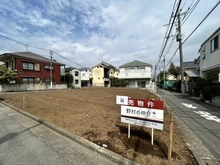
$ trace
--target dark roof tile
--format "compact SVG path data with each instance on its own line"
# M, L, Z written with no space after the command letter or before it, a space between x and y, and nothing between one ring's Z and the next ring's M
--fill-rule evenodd
M5 53L0 56L7 55L17 56L19 57L31 59L45 62L50 62L50 59L34 53L32 52L16 52L12 53ZM53 60L53 63L60 64L60 65L64 65L64 64L57 62Z
M139 67L144 66L148 66L152 67L152 65L147 63L136 60L133 61L120 66L119 68L133 67Z

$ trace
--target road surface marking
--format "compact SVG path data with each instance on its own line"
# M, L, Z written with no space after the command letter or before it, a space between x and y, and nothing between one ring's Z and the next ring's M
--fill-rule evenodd
M218 122L220 122L220 120L217 116L213 116L213 115L207 112L203 111L194 111L194 112L207 119L208 120L212 120Z
M182 105L187 106L185 107L195 109L198 108L192 105L193 104L182 103Z

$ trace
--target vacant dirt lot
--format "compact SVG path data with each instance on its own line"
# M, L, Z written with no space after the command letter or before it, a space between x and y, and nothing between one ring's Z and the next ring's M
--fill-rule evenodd
M151 129L149 128L131 125L131 138L128 140L127 133L127 124L120 122L120 105L116 105L116 95L122 95L134 98L149 99L158 99L146 90L135 89L107 88L86 88L88 89L61 90L42 92L15 93L3 94L0 95L2 100L12 105L29 113L52 123L72 133L85 138L99 145L106 144L108 149L113 151L127 158L144 165L146 164L163 165L168 164L167 157L167 152L169 144L169 115L165 108L164 117L164 131L155 130L154 139L154 145L151 145ZM198 164L197 162L186 145L174 124L172 163L173 165L194 164ZM25 108L22 108L22 99L23 93L25 96Z

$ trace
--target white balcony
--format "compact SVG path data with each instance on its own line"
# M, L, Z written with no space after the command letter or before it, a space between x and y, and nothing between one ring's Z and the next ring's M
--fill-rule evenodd
M120 72L118 77L120 78L118 79L146 79L151 78L151 72Z

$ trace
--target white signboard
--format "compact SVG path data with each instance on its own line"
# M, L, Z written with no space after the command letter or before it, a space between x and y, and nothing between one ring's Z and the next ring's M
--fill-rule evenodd
M121 122L126 123L127 123L140 126L148 127L156 129L163 130L163 123L153 122L148 121L139 119L134 119L126 117L121 117Z
M159 129L163 129L163 121L164 111L159 109L147 108L143 108L130 106L126 106L122 105L121 108L121 122L123 122L137 125L142 126L144 126Z
M116 104L124 105L128 105L128 96L121 96L117 95L116 98Z
M147 108L134 107L130 106L126 106L122 105L121 108L121 116L131 117L136 118L141 118L159 122L163 121L163 113L164 111L162 110Z

